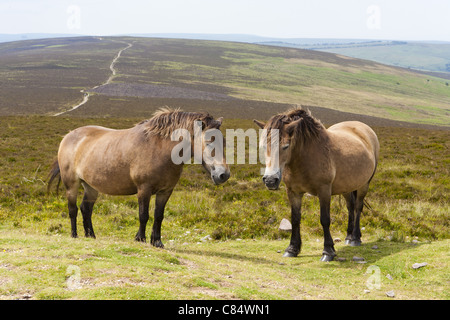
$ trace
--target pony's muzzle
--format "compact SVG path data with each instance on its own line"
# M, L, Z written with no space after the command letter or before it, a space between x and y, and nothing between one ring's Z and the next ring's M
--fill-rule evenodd
M278 189L280 184L280 180L278 177L274 176L264 176L263 179L263 181L268 189L271 190L276 190Z
M215 184L217 185L221 184L225 182L229 179L230 175L230 172L228 168L224 167L215 167L214 170L211 170L211 176Z
M278 189L281 182L281 174L277 172L277 173L270 175L264 175L263 178L262 177L264 183L269 190L276 190Z

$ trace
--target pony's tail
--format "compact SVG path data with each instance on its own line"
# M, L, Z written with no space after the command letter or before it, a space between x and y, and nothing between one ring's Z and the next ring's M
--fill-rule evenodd
M57 179L58 177L58 181L56 189L57 197L59 194L59 188L61 180L60 169L59 165L58 160L55 160L52 166L48 176L49 178L47 188L47 193L49 194L51 186L56 177Z
M368 210L373 211L374 211L374 210L365 198L364 200L364 205Z
M375 211L374 210L366 199L364 199L363 202L363 207L364 207L371 211ZM353 191L351 194L351 198L353 203L355 204L356 202L357 191Z

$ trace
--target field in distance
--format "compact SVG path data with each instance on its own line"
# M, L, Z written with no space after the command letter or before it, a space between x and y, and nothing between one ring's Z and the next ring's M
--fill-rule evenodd
M222 111L231 111L225 117L243 118L236 112L243 100L255 102L251 114L259 114L257 100L273 106L278 112L288 104L303 104L370 116L416 123L446 126L450 124L449 106L450 90L447 80L415 73L406 69L392 67L373 62L316 51L229 42L190 40L121 37L107 38L81 37L77 38L32 40L0 44L0 74L2 79L0 109L1 115L24 114L52 114L67 110L84 98L80 90L89 90L105 81L110 74L109 65L118 51L129 43L134 45L122 54L116 65L117 75L110 84L91 90L93 94L100 96L101 104L87 104L76 113L82 116L99 116L97 107L108 108L108 101L137 101L135 108L129 102L126 116L135 116L134 110L141 115L147 103L151 105L154 99L181 99L185 101L202 100L202 108L213 111L216 105L223 106ZM113 112L106 112L106 116L114 116ZM186 94L179 97L180 90Z

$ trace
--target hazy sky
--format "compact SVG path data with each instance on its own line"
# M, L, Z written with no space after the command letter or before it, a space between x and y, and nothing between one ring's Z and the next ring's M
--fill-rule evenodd
M391 39L404 40L437 40L450 41L450 0L270 0L162 0L156 1L120 0L41 0L0 0L0 33L71 33L93 35L107 35L133 33L217 33L222 34L237 33L274 37Z

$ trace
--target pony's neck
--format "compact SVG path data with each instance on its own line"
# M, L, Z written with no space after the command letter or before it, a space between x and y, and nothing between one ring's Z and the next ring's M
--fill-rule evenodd
M292 165L297 162L302 160L304 155L318 155L326 157L330 156L329 155L329 140L327 132L325 128L318 130L317 136L302 137L302 139L298 139L292 146L291 153L290 157L286 165Z

